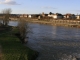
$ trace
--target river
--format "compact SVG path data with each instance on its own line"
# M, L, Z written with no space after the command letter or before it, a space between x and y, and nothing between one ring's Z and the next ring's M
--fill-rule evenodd
M75 59L79 60L80 58L80 28L74 28L66 27L54 26L41 24L33 23L28 23L28 24L31 29L32 33L30 33L28 34L29 38L28 39L28 43L25 45L27 46L34 50L38 51L39 53L39 55L37 59L35 60L77 60ZM9 25L16 26L18 22L12 21L9 23Z

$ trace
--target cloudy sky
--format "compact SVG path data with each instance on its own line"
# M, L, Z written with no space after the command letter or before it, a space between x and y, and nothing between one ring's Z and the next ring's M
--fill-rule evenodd
M12 9L12 13L21 14L34 14L35 12L35 14L44 12L45 13L53 12L54 13L63 13L61 14L70 13L78 14L76 13L80 14L80 0L0 0L0 11L1 11L6 8L11 8Z

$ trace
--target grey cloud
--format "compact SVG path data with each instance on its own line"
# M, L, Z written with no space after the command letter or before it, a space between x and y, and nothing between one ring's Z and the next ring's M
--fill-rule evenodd
M11 0L6 0L2 2L0 2L0 4L2 4L13 5L21 5L19 4L15 1Z

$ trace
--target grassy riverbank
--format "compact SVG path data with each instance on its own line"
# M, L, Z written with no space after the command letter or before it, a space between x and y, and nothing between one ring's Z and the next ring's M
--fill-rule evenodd
M37 56L38 53L35 51L34 51L27 47L22 44L20 40L16 35L15 37L15 33L17 33L16 29L14 29L11 31L3 29L5 30L3 31L7 33L1 33L1 32L0 30L1 35L0 33L0 42L2 53L2 59L5 60L34 60Z

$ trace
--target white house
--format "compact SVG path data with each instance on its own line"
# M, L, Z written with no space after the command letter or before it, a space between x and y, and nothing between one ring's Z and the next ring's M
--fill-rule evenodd
M76 15L76 19L80 19L80 15Z
M31 18L32 16L33 15L28 15L28 18Z
M53 17L53 14L49 15L51 14L48 14L48 17Z
M54 19L62 19L63 17L63 15L61 14L55 13L57 14L52 14L50 15L49 13L48 17L52 17Z

